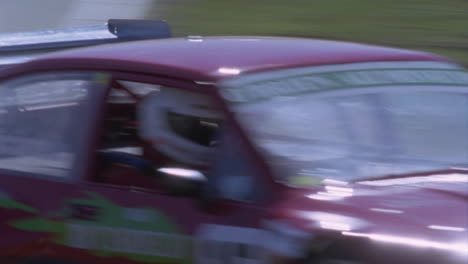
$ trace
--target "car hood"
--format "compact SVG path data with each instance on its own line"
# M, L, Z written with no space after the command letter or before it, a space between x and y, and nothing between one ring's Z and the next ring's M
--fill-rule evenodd
M400 243L406 246L424 246L452 250L468 255L468 175L457 173L449 173L410 177L405 177L347 183L332 181L314 188L289 190L284 198L277 205L272 212L272 219L276 219L303 230L314 233L331 233L346 236L357 236L394 243Z

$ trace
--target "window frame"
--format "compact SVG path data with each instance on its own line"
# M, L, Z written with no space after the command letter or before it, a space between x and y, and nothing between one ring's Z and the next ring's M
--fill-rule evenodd
M229 125L235 133L239 134L243 147L249 154L250 158L258 169L260 175L253 175L269 194L279 186L272 178L264 159L256 151L246 135L227 104L219 93L219 86L214 82L198 82L186 80L174 79L168 77L164 77L152 75L127 72L114 71L110 71L113 83L123 81L145 83L153 85L168 86L172 88L184 90L210 96L217 105L222 113L226 117L225 123ZM97 149L96 147L99 143L98 139L104 131L102 121L103 115L98 123L97 135L93 150ZM108 89L108 91L103 99L103 113L108 106L107 98L109 91L113 88L112 85ZM143 189L139 188L139 190L150 193L162 193L163 190ZM90 177L83 179L90 184L107 185L107 184L93 181ZM235 203L262 203L264 202L229 200ZM120 188L131 189L131 186L113 186Z

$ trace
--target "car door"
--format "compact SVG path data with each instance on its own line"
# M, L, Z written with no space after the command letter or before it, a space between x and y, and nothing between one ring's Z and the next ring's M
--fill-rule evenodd
M107 263L149 262L156 263L186 263L194 261L200 263L222 263L234 261L238 259L254 262L260 261L261 255L258 246L262 231L259 227L267 198L261 195L267 193L259 179L260 169L253 159L253 155L232 122L227 121L220 133L218 147L213 149L214 157L205 172L207 180L202 183L198 192L187 194L167 185L157 185L161 179L154 178L155 175L142 175L140 171L130 168L132 164L118 164L113 169L110 176L95 178L91 177L78 188L69 193L63 203L68 210L67 216L62 219L65 229L63 236L67 250L61 250L56 256L60 259L76 260L88 262ZM199 173L198 169L188 169L166 166L171 175L167 176L179 181L186 177ZM142 156L143 150L133 158L152 162L148 156ZM103 133L112 133L114 128L109 129L102 127ZM96 152L102 151L101 147L109 144L97 144ZM119 148L124 153L133 144ZM140 186L146 176L148 181L147 186ZM111 180L114 176L118 177L118 181ZM117 95L111 91L110 95ZM104 135L100 138L108 138Z
M19 261L27 257L32 261L50 257L50 247L55 244L63 244L63 237L56 235L63 233L64 227L60 220L63 216L63 199L77 187L77 181L88 169L88 151L95 126L97 113L109 79L107 74L80 71L68 72L62 71L20 75L0 83L0 254L0 260Z

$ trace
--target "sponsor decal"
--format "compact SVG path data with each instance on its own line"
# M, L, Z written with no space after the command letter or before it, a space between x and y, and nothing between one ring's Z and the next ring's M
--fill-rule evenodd
M38 211L37 209L23 203L17 201L11 198L7 193L0 191L0 208L12 209L16 209L24 211L30 213L37 213Z
M77 248L124 253L140 254L178 259L191 259L192 242L191 237L183 235L146 231L139 231L131 229L74 224L66 224L66 238L65 243L69 246Z
M34 217L10 221L8 225L31 232L48 232L54 234L50 241L57 244L88 250L90 254L103 257L124 257L130 260L141 262L162 263L191 263L193 245L192 238L183 234L177 224L169 217L163 213L153 208L131 208L119 206L100 194L93 192L84 192L87 196L86 198L72 199L65 200L63 210L47 213L47 217ZM0 195L0 207L15 208L31 212L38 213L35 209L9 199Z

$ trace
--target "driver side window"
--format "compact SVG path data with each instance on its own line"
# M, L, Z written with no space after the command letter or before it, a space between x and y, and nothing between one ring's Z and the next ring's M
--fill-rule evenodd
M160 179L159 169L176 168L201 170L206 168L210 159L217 133L218 127L222 122L222 116L208 96L203 94L180 89L153 84L124 81L116 81L108 97L107 104L107 113L104 117L103 128L103 133L100 144L97 150L98 160L95 181L107 184L143 188L153 190L170 191L171 187L167 186L166 179Z

